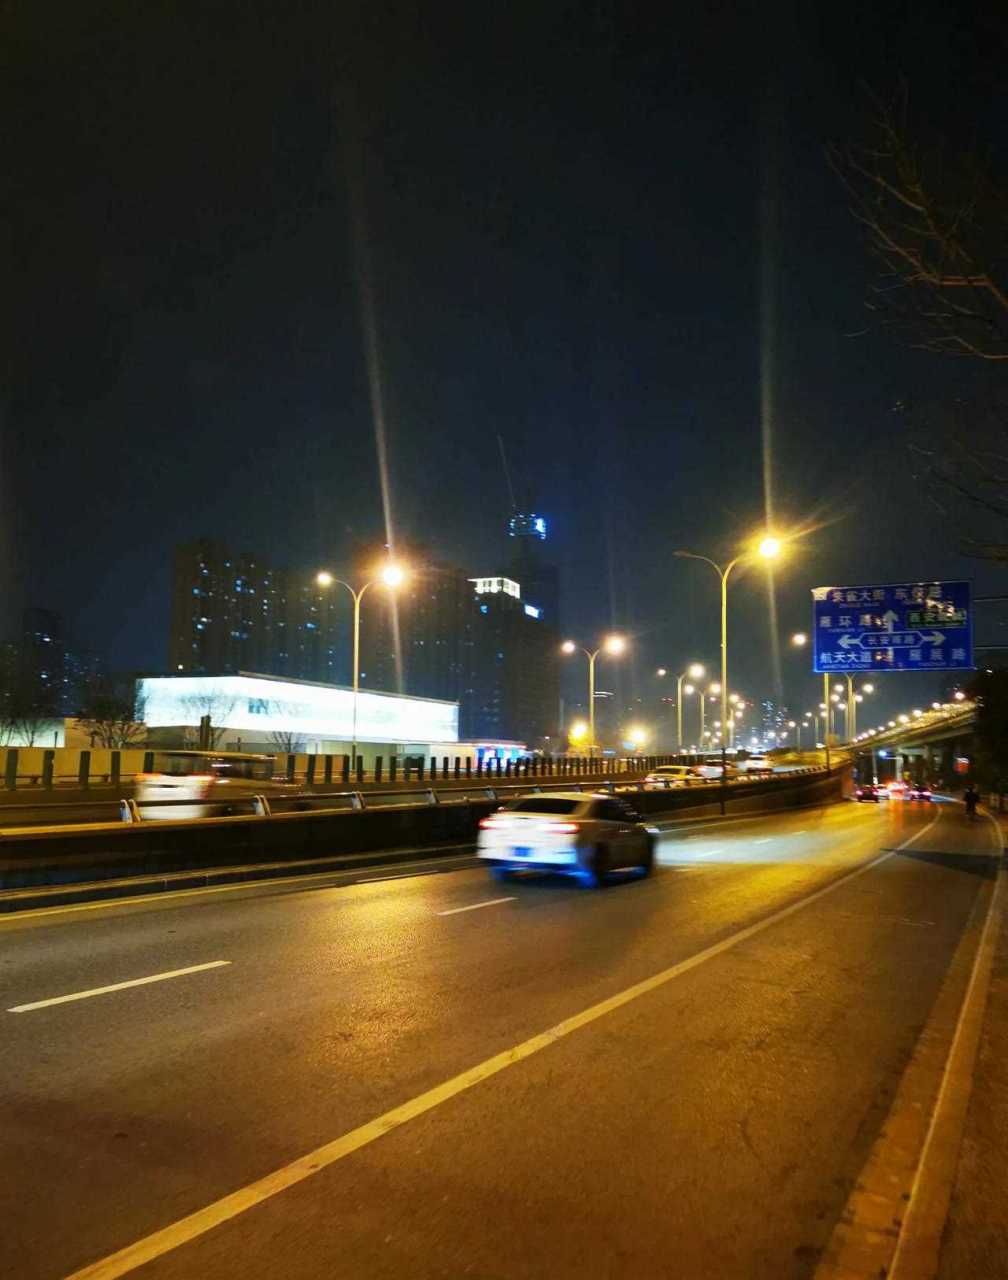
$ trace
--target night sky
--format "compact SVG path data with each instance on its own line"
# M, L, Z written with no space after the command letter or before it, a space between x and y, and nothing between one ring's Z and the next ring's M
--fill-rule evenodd
M3 377L0 393L0 544L8 633L24 603L61 609L78 641L122 668L165 663L172 545L206 533L286 564L340 565L354 543L384 530L360 296L372 299L395 532L479 573L500 565L509 501L495 437L503 435L520 499L550 519L550 552L562 569L566 630L584 641L617 624L635 637L623 692L647 691L654 666L717 660L715 575L671 558L674 547L727 555L763 521L762 418L770 417L774 508L782 526L814 528L776 573L780 635L807 626L812 585L968 576L985 595L1004 588L998 567L957 556L958 527L941 519L910 475L905 404L944 398L972 372L866 330L867 258L824 147L865 136L865 84L887 95L904 72L916 107L934 125L998 138L989 84L1005 53L1001 31L965 25L966 5L874 4L388 4L28 3L1 6ZM765 574L737 582L732 615L733 686L757 698L774 693ZM937 695L938 680L891 675L884 708L901 709ZM785 694L798 711L819 700L805 660L784 653Z

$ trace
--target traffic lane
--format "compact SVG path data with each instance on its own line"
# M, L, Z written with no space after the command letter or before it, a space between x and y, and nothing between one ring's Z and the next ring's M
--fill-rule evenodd
M252 1257L262 1273L307 1280L346 1276L601 1276L778 1277L809 1276L858 1177L984 882L968 859L942 861L895 854L794 914L478 1084L143 1268L149 1280L240 1277ZM941 852L977 849L974 832L944 831ZM938 851L933 833L927 833L923 852Z
M685 869L591 895L565 880L516 879L505 896L479 871L450 877L375 880L349 890L321 892L142 917L104 918L46 934L42 952L30 934L4 953L1 1008L216 960L230 960L234 971L199 993L172 989L142 992L144 1013L156 1019L174 1046L212 1038L202 1023L208 1017L233 1030L261 1025L260 997L282 990L284 1015L312 1017L320 1005L331 1012L347 1007L358 991L370 991L392 1024L410 1026L413 998L425 1001L431 989L468 996L475 979L466 961L471 941L482 948L485 961L517 987L533 989L539 979L537 948L515 948L511 932L517 915L524 929L546 929L545 945L578 973L583 984L634 977L626 969L663 961L670 946L701 946L715 929L733 927L779 901L781 893L802 891L857 858L870 855L881 841L864 818L841 811L827 816L813 834L804 857L793 846L786 857L773 855L781 842L762 843L757 829L734 832L732 861L695 868L701 879L689 878ZM123 1035L134 1015L129 1001L118 997L80 1011L77 1018L49 1015L20 1041L30 1055L51 1035L57 1052L63 1038L78 1035L84 1017L95 1050L139 1066L150 1051L145 1040ZM475 934L470 926L478 922L444 914L488 901L500 903ZM646 925L658 913L668 925L652 932ZM753 849L753 866L740 865L744 847ZM77 1084L79 1065L70 1059L64 1067Z
M440 883L452 887L445 907L463 906L484 894L485 867L471 854L446 857L420 857L408 863L390 863L314 875L147 895L142 897L73 905L0 916L0 938L4 938L3 963L0 972L0 1008L8 995L22 994L25 984L48 984L55 991L86 977L93 986L114 980L135 963L147 963L152 942L164 944L163 962L170 968L180 947L216 941L230 947L230 938L220 932L230 922L239 939L245 938L257 915L235 910L239 902L266 903L270 908L278 898L316 894L320 889L387 882L396 896L408 892L406 884L423 875L443 877L464 868L481 868L477 878L455 876ZM765 832L783 835L802 824L801 831L823 830L833 809L687 823L664 828L658 843L658 863L689 861L683 854L698 848L696 840L706 842L699 856L705 857L728 843L719 834L727 831L742 859L758 854L757 844L770 842ZM536 878L537 889L571 889L570 881ZM123 923L163 912L169 913L163 925ZM185 909L203 910L206 916L187 921L178 914ZM44 950L24 936L46 930ZM712 843L706 837L715 829L719 833Z
M204 982L172 983L26 1015L7 1036L11 1123L4 1149L27 1205L11 1228L27 1275L53 1275L157 1225L178 1205L194 1208L310 1147L335 1126L347 1128L484 1057L488 1044L499 1049L670 963L793 897L762 855L753 867L679 869L598 894L537 884L521 885L514 904L465 916L436 918L430 908L446 901L434 877L397 885L372 885L264 902L244 943L243 959ZM856 865L878 849L879 824L864 813L846 809L826 823L860 839L847 850L848 865ZM67 1208L55 1224L46 1208L54 1196ZM298 973L296 982L277 979L283 963Z
M421 965L428 950L435 964L451 957L453 945L469 945L466 930L438 930L434 921L489 902L504 909L540 916L552 931L556 915L573 908L572 920L559 923L569 942L572 928L604 970L613 963L612 948L600 950L598 927L603 920L623 939L614 956L620 961L633 935L658 906L655 893L671 897L661 908L686 916L673 921L675 936L685 945L701 944L712 927L732 925L788 888L799 892L843 864L873 851L871 823L841 810L825 816L807 837L812 847L802 849L803 840L760 837L764 825L715 837L731 841L731 859L705 867L701 884L685 882L681 867L673 880L660 875L646 885L613 886L614 901L605 904L564 880L516 879L505 896L479 872L450 877L372 878L351 892L303 894L287 899L257 899L241 908L207 906L198 912L175 911L147 920L128 914L123 921L112 914L46 933L44 952L22 932L19 948L8 945L3 956L0 1009L222 958L238 964L243 984L290 983L295 1004L303 1006L313 993L328 1005L334 1000L333 978L348 992L351 972L364 981ZM86 1011L96 1047L114 1053L119 1007ZM499 933L485 932L497 950L491 958L515 978L516 957L507 929ZM159 1018L172 1014L176 992L144 993L145 1009ZM632 939L637 949L658 948L654 960L660 960L668 944L663 932ZM64 1019L51 1019L44 1028L32 1028L32 1050L49 1029L57 1035L71 1027ZM202 1028L183 1025L172 1027L173 1039L186 1045ZM748 848L755 863L742 878L730 872ZM222 1014L234 1018L229 986L218 985ZM704 856L712 832L682 842ZM202 1017L205 1009L180 1000L178 1015ZM536 953L528 953L531 981L535 979ZM129 1041L134 1054L144 1052L143 1042ZM102 1044L102 1025L108 1026L112 1039ZM688 908L702 899L703 911L695 913ZM848 827L851 841L836 839Z
M8 930L0 973L0 1008L204 961L210 953L259 959L268 953L274 966L287 960L303 966L307 937L293 922L322 916L326 926L332 924L332 907L339 906L338 937L349 955L356 955L355 938L380 926L383 942L394 951L396 931L407 930L411 947L437 938L434 933L417 940L410 930L417 921L456 913L487 903L517 902L523 910L548 912L574 898L580 912L598 910L574 883L562 878L518 877L500 887L479 871L447 877L438 861L406 867L368 868L349 873L335 883L357 890L334 897L285 885L279 901L266 885L249 894L242 909L231 898L221 904L214 895L198 893L161 906L154 900L138 910L127 904L109 904L100 914L71 909L53 914L46 925L44 950L37 943L38 921L16 919ZM659 859L669 865L717 855L718 861L768 863L809 858L807 836L822 841L810 874L821 875L845 849L834 837L850 826L858 839L865 824L840 810L800 815L806 827L790 832L798 818L764 818L744 825L731 820L701 829L668 834L661 842ZM454 868L473 865L469 858L451 862ZM195 914L179 909L189 905L201 908ZM636 898L626 908L637 911Z
M0 915L0 1002L22 976L33 982L42 981L44 965L46 977L66 981L88 972L98 980L107 971L101 966L128 963L132 952L144 955L150 947L175 937L182 942L218 936L218 930L231 924L237 936L245 935L256 916L228 910L244 902L272 907L286 898L312 894L319 890L369 883L394 883L426 876L449 875L463 869L481 867L473 853L464 852L457 855L419 858L413 861L359 867L352 869L174 891ZM204 916L191 916L186 913L202 911Z

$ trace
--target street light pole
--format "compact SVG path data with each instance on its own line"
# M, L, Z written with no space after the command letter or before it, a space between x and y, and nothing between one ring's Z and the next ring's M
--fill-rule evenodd
M823 691L825 722L825 727L826 731L824 737L826 764L827 770L830 771L830 719L831 721L830 702L829 677L828 673L823 673Z
M728 692L727 641L727 586L730 573L739 562L752 556L754 552L745 552L734 558L723 568L709 557L682 550L674 550L673 555L680 558L689 558L701 561L711 566L719 577L721 600L720 639L721 661L721 743L724 748L726 739ZM767 559L775 558L780 553L780 543L778 539L768 536L759 545L758 554Z
M626 643L619 635L611 635L604 640L602 644L593 651L568 640L562 644L561 651L566 654L574 653L579 647L588 659L589 691L589 751L592 756L596 748L595 729L595 663L599 654L604 651L612 655L618 655L624 651Z
M361 604L366 591L380 579L374 579L365 582L358 590L344 580L336 578L325 570L316 575L316 584L324 588L337 584L347 589L353 599L353 691L351 768L356 771L357 763L358 702L359 696L360 652L360 628ZM394 588L400 585L404 576L403 569L389 563L381 573L380 580L388 587Z
M683 718L682 709L683 681L688 675L692 679L701 679L705 674L705 668L697 662L689 665L687 669L677 677L677 696L676 700L677 714L677 748L681 755L683 747Z
M595 663L599 650L591 651L583 650L588 654L589 672L589 748L590 754L594 755L596 745L595 728Z
M855 698L852 673L848 672L846 674L847 694L847 704L848 708L847 717L847 722L848 740L853 741L857 733L856 720L856 713Z

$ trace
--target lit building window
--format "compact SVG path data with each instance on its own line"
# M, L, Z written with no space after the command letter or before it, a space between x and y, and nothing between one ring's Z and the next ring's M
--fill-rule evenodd
M468 580L474 583L476 595L503 593L510 595L516 598L520 598L521 594L520 584L508 578L502 577L482 577Z

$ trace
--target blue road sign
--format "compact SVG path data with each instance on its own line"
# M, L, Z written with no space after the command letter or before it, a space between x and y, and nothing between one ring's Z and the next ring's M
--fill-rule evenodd
M850 587L821 587L813 589L813 649L815 673L894 670L933 671L973 668L972 619L969 582L959 581Z

